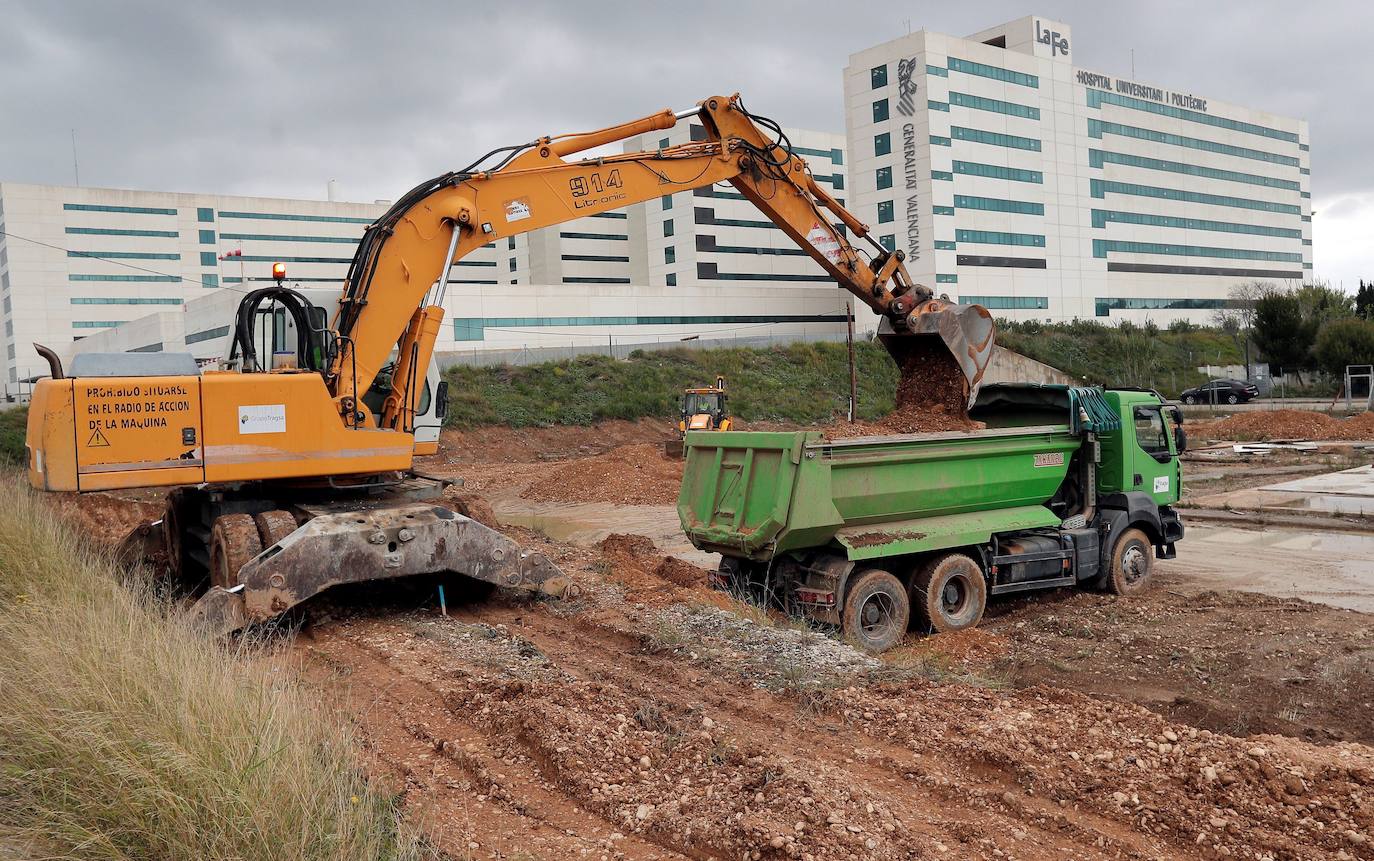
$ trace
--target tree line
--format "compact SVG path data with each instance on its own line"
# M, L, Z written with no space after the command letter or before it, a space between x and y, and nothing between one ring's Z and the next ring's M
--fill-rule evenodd
M1252 343L1268 362L1273 376L1293 372L1301 382L1303 372L1320 371L1341 379L1348 365L1374 365L1374 282L1367 283L1362 280L1354 297L1324 283L1311 283L1292 288L1282 287L1269 282L1251 282L1232 288L1226 308L1216 314L1216 323L1221 329L1239 340L1245 340L1248 366L1249 347Z

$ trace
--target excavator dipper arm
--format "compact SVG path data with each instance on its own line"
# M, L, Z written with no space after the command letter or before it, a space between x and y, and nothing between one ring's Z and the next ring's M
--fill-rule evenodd
M910 282L900 253L881 248L869 235L868 228L818 186L803 159L791 152L778 125L748 112L737 96L706 98L697 108L679 112L666 111L596 132L547 138L492 153L505 158L490 169L473 168L440 176L413 189L367 229L351 265L335 326L340 344L326 379L345 423L361 425L372 421L358 399L395 347L400 349L392 391L382 411L381 426L405 430L413 417L414 385L430 358L442 321L442 303L450 266L482 246L500 239L678 192L729 181L851 293L885 318L888 347L900 365L907 336L938 335L960 364L973 394L991 353L993 335L991 317L980 306L957 306ZM687 117L700 118L709 139L661 149L569 161L566 157L634 136L669 128ZM845 234L868 241L862 252Z

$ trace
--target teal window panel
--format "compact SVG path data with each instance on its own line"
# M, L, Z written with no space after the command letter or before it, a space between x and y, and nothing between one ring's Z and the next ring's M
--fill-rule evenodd
M712 223L716 225L771 229L776 229L776 225L770 221L743 219L733 219L716 217Z
M207 267L216 267L218 262L215 252L211 251L203 251L199 253L201 265Z
M569 239L586 239L601 240L628 241L628 235L612 234L603 234L583 232L570 232L560 232L560 238Z
M990 112L1036 120L1040 120L1040 110L1034 107L1011 102L956 92L949 92L949 104Z
M890 115L889 110L889 103L887 99L883 99L872 102L872 112L873 122L877 123L888 120Z
M1300 168L1299 171L1300 175L1310 175L1311 171L1307 168Z
M895 234L883 234L885 235L880 235L878 239L880 246L889 251L896 251Z
M942 146L948 147L952 146L952 138L940 136L932 135L928 137L931 145Z
M181 281L181 278L174 276L148 275L102 275L70 274L67 279L72 282L133 282L156 283L173 283Z
M1113 92L1089 88L1087 92L1087 104L1089 108L1099 108L1103 103L1157 114L1183 120L1293 143L1298 143L1298 137L1294 133L1180 108Z
M1301 213L1300 206L1221 195L1095 179L1090 179L1091 197L1102 198L1108 193L1129 195L1172 200L1297 215Z
M676 261L675 250L675 246L667 246L664 250L664 260L665 264L674 264Z
M1095 299L1095 315L1101 317L1109 316L1110 310L1212 310L1230 307L1231 303L1227 299L1205 298L1155 298L1135 297L1113 298L1108 297Z
M179 253L129 252L105 251L94 252L68 251L67 256L71 258L121 259L160 260L178 260L182 258Z
M1300 219L1304 222L1311 222L1312 218L1308 215L1302 215Z
M951 135L954 139L1021 150L1040 152L1042 148L1042 142L1038 139L955 126L951 128Z
M221 233L220 238L225 241L238 240L319 243L347 244L356 245L359 241L359 237L332 237L297 235L271 234ZM213 237L213 231L201 231L202 234L209 233Z
M210 288L214 288L219 286L219 275L212 273L211 273L201 275L201 282L203 287Z
M1044 235L1007 232L963 229L956 229L956 242L1036 247L1045 247L1046 239Z
M221 327L205 330L199 332L188 334L185 339L187 344L198 343L220 337L226 337L229 333L230 327L226 325Z
M207 207L197 208L197 221L201 223L214 223L214 212L213 208Z
M461 260L453 264L453 266L464 267L494 267L497 265L495 261L471 260ZM333 281L338 279L329 279Z
M833 184L835 178L831 175L819 174L813 174L813 178L817 183Z
M932 171L931 175L933 180L953 181L953 173L948 171L940 171Z
M955 241L941 240L934 240L934 246L936 250L957 250L957 244Z
M233 259L245 262L262 262L273 263L277 262L290 263L328 263L347 264L351 263L351 258L327 257L286 256L241 255ZM462 261L455 265L493 265L495 263ZM294 281L299 279L290 278Z
M153 298L131 297L73 297L68 301L73 305L181 305L184 301L179 298Z
M1307 269L1313 269L1313 263L1309 261L1304 261L1302 264L1302 268Z
M843 150L839 148L832 148L830 157L833 165L843 165L844 161Z
M665 277L665 282L666 286L673 287L677 286L677 278L675 273L668 273Z
M935 278L936 283L958 283L958 276L953 274L937 274Z
M72 321L72 327L82 329L99 329L115 327L123 325L126 321Z
M1301 238L1301 230L1294 228L1279 228L1267 226L1215 221L1211 220L1093 209L1091 212L1093 228L1103 228L1110 223L1122 223L1191 230L1197 230L1291 238Z
M1032 88L1038 88L1039 84L1038 76L990 65L968 61L950 56L947 63L948 70L983 77Z
M874 136L874 152L875 156L885 155L891 153L891 134L886 132Z
M1300 197L1304 199L1310 199L1311 197L1310 192L1304 191L1300 191Z
M822 150L818 149L795 146L791 149L795 154L820 158L833 159L835 150Z
M277 213L263 213L228 211L219 211L219 219L231 218L240 219L271 220L322 223L371 224L373 220L368 218L336 216L304 215Z
M1303 246L1311 246L1313 243L1313 241L1309 239L1302 239L1301 241Z
M961 161L955 160L953 164L953 173L1030 183L1043 184L1043 172L1002 166Z
M949 102L944 102L932 100L928 100L928 108L931 110L947 112L949 111Z
M871 80L871 85L873 89L878 89L888 84L888 68L885 64L880 66L874 67L870 70Z
M875 172L875 176L876 188L879 190L891 188L893 184L893 174L892 167L888 166L879 168Z
M1095 149L1089 151L1090 167L1101 168L1106 164L1115 164L1200 177L1288 190L1300 190L1299 182L1235 171L1227 170Z
M629 262L629 256L606 255L568 254L559 256L561 260L568 261L593 262Z
M659 148L662 149L668 148L670 144L670 139L665 137L659 140Z
M709 250L719 253L744 254L772 256L809 256L807 252L799 248L791 247L765 247L717 245Z
M934 215L947 215L951 216L955 215L955 206L936 205L931 208Z
M628 278L608 277L580 277L566 276L562 279L562 283L569 284L576 284L580 283L589 284L630 284L632 280Z
M1004 199L959 195L955 195L954 204L957 208L1033 215L1044 216L1044 207L1043 203Z
M878 215L878 223L889 223L894 221L894 203L891 201L883 201L878 203L877 209Z
M673 219L666 219L663 223L663 235L666 237L670 237L674 235L674 224Z
M965 295L961 294L958 301L962 304L975 304L980 305L990 310L1043 310L1048 309L1048 298L1043 296L1002 296L980 295Z
M926 67L927 74L942 77L948 77L948 69L943 67L928 65Z
M214 230L202 229L198 231L199 235L199 243L203 245L214 245L216 242L216 234Z
M1105 134L1109 134L1157 143L1233 156L1293 167L1299 166L1299 160L1294 157L1251 148L1237 146L1170 133L1111 122L1089 119L1089 136L1100 138Z
M145 207L100 205L67 203L62 207L66 211L77 211L100 212L132 214L177 215L177 209Z
M664 210L672 209L673 203L672 195L662 195L660 199L661 203L661 208Z
M835 190L844 190L845 186L844 175L837 173L832 175L832 188Z
M74 227L66 227L65 233L75 235L92 235L165 238L176 238L180 235L178 231L172 231L96 228Z
M1299 150L1303 152L1309 152L1309 144L1299 144Z
M614 219L625 220L627 217L626 213L622 212L604 212L602 213L596 213L587 217L596 218Z
M1299 253L1270 251L1259 249L1239 249L1186 245L1167 243L1155 243L1115 240L1093 239L1094 257L1105 258L1112 252L1198 257L1289 262L1301 262L1303 256Z

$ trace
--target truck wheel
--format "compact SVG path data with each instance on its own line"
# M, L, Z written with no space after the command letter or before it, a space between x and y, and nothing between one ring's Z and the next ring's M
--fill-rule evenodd
M1153 554L1151 541L1141 529L1131 528L1122 532L1113 547L1109 569L1105 574L1103 585L1109 593L1117 595L1133 594L1142 590L1149 581L1153 566Z
M906 591L896 577L886 571L871 569L859 574L848 588L843 610L842 623L843 632L866 651L877 653L884 651L899 643L907 631L910 615L910 602Z
M987 593L986 581L978 564L966 554L950 553L930 559L916 574L913 582L912 597L919 619L932 633L943 633L972 628L978 624L984 611Z
M209 557L211 585L228 589L238 585L239 570L263 550L257 524L251 514L228 514L216 519L212 528Z

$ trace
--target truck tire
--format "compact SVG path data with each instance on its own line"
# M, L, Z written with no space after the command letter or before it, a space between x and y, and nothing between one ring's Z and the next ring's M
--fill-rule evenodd
M869 569L855 576L847 589L842 618L842 631L861 648L874 653L885 651L901 641L907 630L910 617L910 602L906 590L895 576L883 570Z
M1102 584L1107 592L1117 595L1127 595L1141 591L1149 582L1153 568L1153 553L1151 541L1143 531L1137 528L1128 528L1121 533L1113 546L1108 570L1104 573Z
M975 627L981 619L986 605L987 584L980 566L969 556L958 553L948 553L930 559L916 572L912 587L912 602L916 609L918 620L926 626L926 630L935 633L945 633Z

